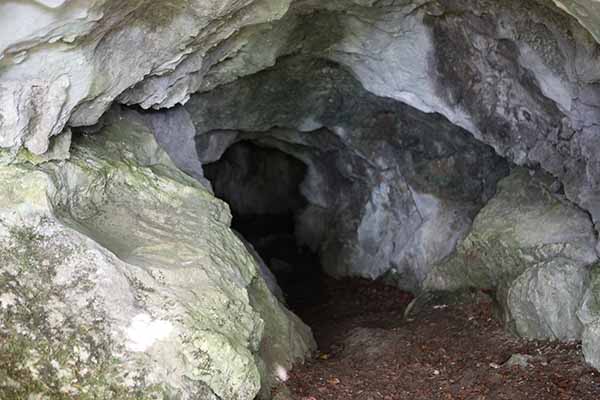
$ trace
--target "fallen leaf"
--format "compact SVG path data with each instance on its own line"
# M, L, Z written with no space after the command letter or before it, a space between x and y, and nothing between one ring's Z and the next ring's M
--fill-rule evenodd
M332 377L334 378L330 378L327 380L327 384L328 383L332 385L336 385L340 383L340 380L338 378Z

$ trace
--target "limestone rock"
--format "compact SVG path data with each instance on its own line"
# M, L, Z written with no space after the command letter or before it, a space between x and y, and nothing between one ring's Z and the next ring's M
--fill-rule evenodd
M542 180L532 177L526 169L517 169L509 176L498 183L498 192L477 215L469 234L458 247L456 253L437 266L428 277L425 284L426 289L441 290L455 290L468 287L483 288L496 288L509 283L526 270L562 257L577 266L589 265L597 259L595 248L596 239L590 218L585 212L553 195Z
M456 254L436 266L426 280L424 286L427 290L457 290L467 288L497 289L507 325L521 336L539 338L577 339L581 336L582 326L577 317L577 312L588 283L588 267L598 259L595 250L595 236L589 216L571 204L560 199L549 191L550 182L533 176L526 170L516 169L511 175L500 182L498 194L482 209L475 219L470 233L458 247Z
M502 295L506 312L505 319L513 331L522 337L535 338L556 338L562 340L577 340L581 338L583 327L577 315L585 292L589 283L589 271L585 266L577 265L569 260L558 257L528 269L510 284L506 294Z
M290 0L251 0L245 1L179 0L168 6L161 2L138 0L125 2L110 0L79 1L27 1L0 4L0 116L0 147L25 146L37 155L46 152L49 137L59 134L67 126L93 125L119 96L122 103L141 104L144 108L169 107L187 101L189 94L271 65L272 61L262 57L254 58L252 67L224 68L217 66L231 55L245 53L249 36L269 30L272 21L282 17L289 7ZM273 50L267 46L261 55ZM210 74L213 67L220 73Z
M587 362L595 368L600 369L600 268L596 263L591 270L590 275L591 275L589 287L586 292L578 314L580 320L584 327L582 338L583 350Z
M580 23L590 31L596 40L600 42L600 30L598 27L598 23L600 20L600 5L596 2L592 0L553 0L556 5L575 17Z
M507 172L507 166L490 148L479 144L465 131L452 126L443 117L427 115L392 100L371 95L344 69L334 64L306 57L291 57L281 61L273 68L192 98L185 106L194 122L197 134L197 151L205 163L221 157L232 143L245 140L266 147L273 147L302 161L307 169L300 190L308 204L296 217L300 241L320 252L325 269L330 275L375 278L390 274L390 279L405 289L416 291L432 265L452 252L456 243L467 233L472 217L495 189L495 182ZM216 180L230 185L230 193L241 187L235 202L252 202L254 192L244 186L247 182L221 176ZM266 162L266 169L280 170L277 163Z
M0 167L0 179L4 188L0 194L0 332L5 339L0 344L0 398L23 398L30 394L50 395L61 393L74 397L115 398L254 399L259 390L267 391L279 368L288 368L314 346L310 330L278 302L268 289L253 258L228 227L231 218L227 207L192 179L177 170L157 144L143 118L132 112L111 117L100 135L76 137L69 161L44 163L36 166L22 161Z
M513 354L506 362L502 364L503 367L512 368L510 367L517 366L521 368L528 368L530 365L531 361L535 359L533 356L525 354Z
M248 251L255 259L259 267L259 271L272 294L283 304L286 303L283 292L277 281L276 277L269 267L267 266L265 262L255 249L254 246L245 239L244 239L242 235L235 231L234 232L239 240L243 242L246 247Z

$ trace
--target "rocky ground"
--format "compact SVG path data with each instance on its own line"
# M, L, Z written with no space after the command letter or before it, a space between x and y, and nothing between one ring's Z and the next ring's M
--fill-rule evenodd
M339 281L323 279L318 290L303 298L289 299L303 319L312 326L320 347L320 352L310 361L292 371L286 389L279 388L275 398L291 398L296 400L355 399L359 400L426 399L512 399L600 399L600 374L584 364L580 343L560 343L519 339L505 332L500 323L494 318L492 302L484 300L476 304L448 305L443 304L431 305L407 320L403 320L403 312L411 300L410 295L385 285L356 280Z

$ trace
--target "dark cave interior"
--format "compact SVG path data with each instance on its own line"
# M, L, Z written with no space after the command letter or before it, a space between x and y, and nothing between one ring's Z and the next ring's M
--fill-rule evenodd
M301 161L276 149L261 146L251 141L241 141L231 146L218 161L205 165L205 174L212 184L216 195L229 204L233 215L232 228L253 246L268 268L274 275L285 296L286 303L293 309L297 310L309 304L321 301L324 294L320 289L323 276L319 254L299 242L296 236L296 216L307 204L300 190L300 186L305 177L306 167Z

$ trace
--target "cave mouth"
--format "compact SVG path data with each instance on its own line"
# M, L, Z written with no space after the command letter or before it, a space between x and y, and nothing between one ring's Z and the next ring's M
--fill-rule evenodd
M215 195L229 204L232 214L232 229L251 245L275 278L283 293L283 299L292 310L297 311L323 300L324 292L320 290L323 274L319 254L300 241L296 234L296 217L308 204L300 189L308 168L302 161L277 149L260 145L252 141L245 140L236 143L227 149L218 161L204 165L205 175L212 184Z
M302 213L311 205L301 192L307 178L308 166L298 158L274 147L273 143L245 139L231 145L217 161L203 165L205 176L211 183L216 196L229 204L232 214L232 229L251 245L268 271L262 273L269 285L269 270L276 279L277 287L270 285L273 292L279 298L311 328L321 352L330 353L349 330L361 326L377 328L393 328L402 323L404 310L412 299L413 295L383 281L354 277L341 277L335 278L324 272L320 249L307 245L324 239L316 237L307 237L300 227Z

